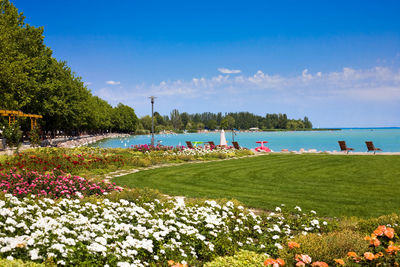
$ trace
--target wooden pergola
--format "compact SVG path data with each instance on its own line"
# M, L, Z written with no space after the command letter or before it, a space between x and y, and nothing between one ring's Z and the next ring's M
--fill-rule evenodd
M11 124L15 123L16 117L29 117L31 121L31 129L34 129L37 125L37 119L43 118L43 116L42 115L30 114L26 114L20 111L6 110L1 110L0 108L0 116L3 116L8 117L9 125L10 127L11 125Z

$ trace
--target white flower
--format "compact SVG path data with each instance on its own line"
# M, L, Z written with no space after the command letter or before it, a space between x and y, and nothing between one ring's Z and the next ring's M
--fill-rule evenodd
M96 237L95 240L97 242L104 246L107 245L107 240L103 237Z
M276 243L273 245L279 249L283 249L282 245L278 243Z
M118 262L117 265L119 267L130 267L131 265L127 262Z
M106 247L100 244L96 243L92 243L86 248L90 251L97 252L104 252L108 249Z
M273 240L279 239L279 235L275 235L271 238L273 239L275 239Z

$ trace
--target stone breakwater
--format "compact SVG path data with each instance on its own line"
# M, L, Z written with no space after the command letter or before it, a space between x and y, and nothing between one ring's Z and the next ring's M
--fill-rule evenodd
M100 141L101 140L108 138L115 138L128 137L129 135L130 134L126 134L110 133L112 134L107 134L91 136L86 136L75 139L58 142L56 146L59 147L67 148L71 148L83 146Z

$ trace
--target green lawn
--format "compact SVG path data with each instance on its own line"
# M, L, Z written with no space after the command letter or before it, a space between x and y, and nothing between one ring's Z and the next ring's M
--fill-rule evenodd
M312 154L294 155L271 154L263 156L222 161L176 166L143 171L114 179L118 185L133 187L146 187L158 189L165 194L193 197L218 198L235 198L251 207L266 209L271 209L282 203L291 206L297 205L305 209L317 211L319 215L333 217L350 216L367 217L400 212L400 156L371 155L367 156L323 155Z

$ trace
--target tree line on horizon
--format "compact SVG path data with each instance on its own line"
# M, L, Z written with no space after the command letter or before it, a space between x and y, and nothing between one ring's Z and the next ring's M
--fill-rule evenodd
M127 105L119 104L114 108L106 101L92 94L80 77L75 74L67 65L66 61L59 61L52 56L52 50L44 44L43 27L34 27L24 22L25 18L9 0L0 0L0 109L13 110L18 110L26 113L43 115L43 119L38 121L42 131L55 133L60 130L69 134L78 134L82 132L95 133L110 131L125 132L132 132L136 130L138 119L133 109ZM18 118L18 122L24 130L29 129L29 119ZM7 126L6 117L0 117L0 125Z
M267 114L264 116L256 115L249 112L233 112L222 114L222 112L216 113L209 112L190 114L186 112L180 113L177 109L173 109L169 116L167 115L162 116L157 112L154 113L154 118L155 132L160 132L166 130L177 131L181 131L185 130L190 132L194 132L205 129L211 130L220 129L230 129L247 130L251 128L258 128L262 130L291 130L312 129L312 124L308 117L304 117L304 119L289 119L286 114L278 113L280 114ZM137 131L143 133L151 131L152 121L152 117L148 115L140 118Z

